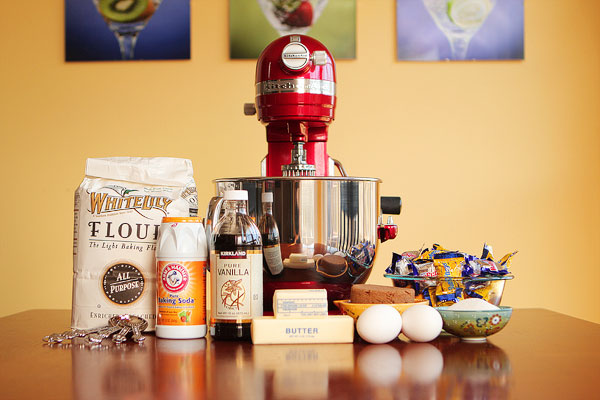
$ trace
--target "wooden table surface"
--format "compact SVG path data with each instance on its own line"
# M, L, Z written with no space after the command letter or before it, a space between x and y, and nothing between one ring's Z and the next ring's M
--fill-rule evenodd
M42 342L42 337L53 332L60 332L69 328L70 312L65 310L32 310L0 319L0 398L5 399L184 399L188 398L227 399L481 399L561 399L600 398L600 325L541 309L520 309L514 311L511 320L504 330L489 338L487 344L462 343L458 338L444 334L433 342L422 344L397 340L387 345L369 345L357 339L354 344L256 345L239 342L214 342L209 339L187 340L162 340L149 333L143 346L131 343L118 346L109 341L92 347L79 342L49 345Z

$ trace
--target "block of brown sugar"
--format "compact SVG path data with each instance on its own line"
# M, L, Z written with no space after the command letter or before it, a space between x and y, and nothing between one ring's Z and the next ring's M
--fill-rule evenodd
M411 288L405 288L367 284L356 284L351 287L351 302L361 304L387 304L410 303L414 302L415 296L414 290Z

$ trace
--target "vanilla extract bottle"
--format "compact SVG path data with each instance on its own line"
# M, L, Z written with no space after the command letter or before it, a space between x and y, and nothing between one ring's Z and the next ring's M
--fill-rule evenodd
M211 312L210 333L213 338L219 340L250 340L250 330L252 318L263 316L262 247L260 231L252 219L246 213L248 194L243 190L231 190L224 193L224 202L225 214L219 220L214 230L213 237L213 249L211 253Z
M279 230L275 219L273 215L273 192L264 192L262 195L263 212L258 225L261 235L263 247L263 267L273 275L279 275L283 270L283 264L281 254Z

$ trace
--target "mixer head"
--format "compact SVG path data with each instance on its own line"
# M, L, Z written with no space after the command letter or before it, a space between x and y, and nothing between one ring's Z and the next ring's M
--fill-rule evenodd
M266 160L265 176L328 176L333 174L333 168L326 147L328 126L334 119L336 97L335 66L333 58L325 46L313 38L302 35L287 35L276 40L266 47L258 59L256 71L256 110L260 121L266 125L268 148Z

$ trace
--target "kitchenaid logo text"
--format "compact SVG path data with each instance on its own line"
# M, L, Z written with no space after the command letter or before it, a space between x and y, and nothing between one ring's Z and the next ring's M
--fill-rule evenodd
M315 79L284 79L280 80L273 80L260 82L256 84L256 96L267 94L278 93L300 93L319 94L332 96L335 95L335 82Z
M266 90L270 91L283 90L290 90L301 89L309 93L312 90L318 90L322 87L319 81L315 82L298 82L288 81L283 83L277 82L268 82L265 86Z
M141 195L123 196L111 196L106 193L91 192L90 195L90 199L91 213L97 215L119 211L128 210L149 210L156 209L167 215L167 207L174 201L168 197L158 196Z

